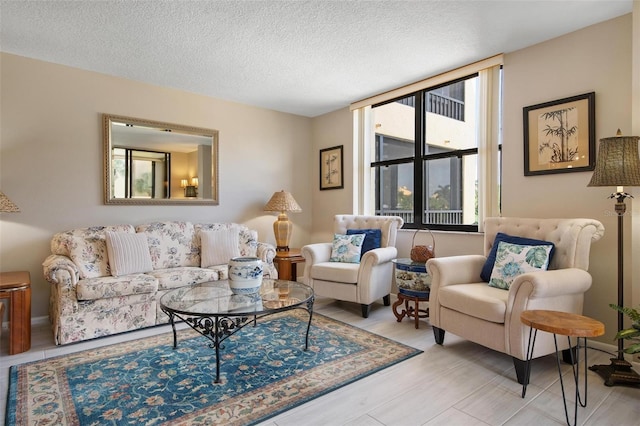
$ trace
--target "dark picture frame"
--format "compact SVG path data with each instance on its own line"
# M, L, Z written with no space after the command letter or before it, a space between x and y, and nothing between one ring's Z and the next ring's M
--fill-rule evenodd
M591 171L595 169L595 91L584 94L530 106L523 108L524 146L524 175L528 176L559 173Z
M343 145L341 145L320 150L319 161L319 174L320 190L340 189L344 188L343 169Z

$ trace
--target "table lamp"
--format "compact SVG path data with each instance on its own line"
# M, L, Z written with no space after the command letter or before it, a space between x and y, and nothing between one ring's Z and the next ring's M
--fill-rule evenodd
M1 190L0 193L0 212L4 213L7 212L20 212L20 210L17 205L10 200Z
M280 212L278 218L273 224L277 248L276 246L276 251L289 251L289 243L292 232L293 225L288 218L286 212L301 212L301 209L291 194L283 190L275 193L264 207L264 211L273 212Z
M618 220L618 238L617 253L618 257L617 274L617 284L618 299L617 306L624 307L624 296L623 235L623 218L626 211L625 198L634 198L623 190L623 186L640 186L640 162L638 144L640 137L634 136L622 136L619 129L616 136L601 139L593 175L588 186L616 186L616 192L611 194L609 198L616 198L615 210ZM640 384L640 375L633 370L630 363L624 359L624 339L618 339L618 357L611 359L611 365L595 365L588 368L596 372L605 380L605 385L611 386L617 383L626 384ZM618 311L618 331L623 330L623 313Z

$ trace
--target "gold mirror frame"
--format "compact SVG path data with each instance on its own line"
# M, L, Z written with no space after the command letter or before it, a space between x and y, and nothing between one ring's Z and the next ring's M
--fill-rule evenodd
M104 168L104 190L105 204L116 205L218 205L218 185L219 181L218 170L218 130L194 127L116 115L103 114ZM176 149L176 145L184 144L189 146L206 145L210 143L211 159L210 157L211 170L201 171L200 176L204 173L207 179L199 179L199 189L206 193L206 197L187 197L186 187L183 195L178 193L182 190L180 183L184 179L190 179L185 170L174 170L175 161L170 162L168 178L165 182L168 194L165 198L132 198L116 197L113 190L114 178L114 163L112 153L114 147L123 147L132 149L160 151L170 153L172 149ZM131 140L133 129L146 133L143 139L136 136ZM115 139L120 138L121 131L127 131L129 128L132 132L126 134L128 141ZM211 190L202 187L208 179L210 171ZM176 136L170 145L159 140L171 139L168 135ZM113 131L114 126L119 126L118 131ZM210 159L204 158L205 163Z

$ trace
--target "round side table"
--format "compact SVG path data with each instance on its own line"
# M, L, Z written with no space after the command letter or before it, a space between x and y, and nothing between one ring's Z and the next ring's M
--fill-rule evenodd
M397 300L392 306L393 312L399 323L404 317L413 318L415 322L415 328L419 329L419 318L429 318L429 309L419 309L420 302L429 302L431 280L426 270L426 264L423 262L414 262L408 258L392 259L395 267L395 279L398 289ZM398 308L404 304L404 308L399 313Z
M570 425L566 400L556 336L561 335L567 336L575 385L574 421L573 425L577 425L577 414L578 402L582 407L586 407L587 401L587 338L600 336L604 334L605 330L604 324L591 318L571 313L543 310L528 310L521 313L521 322L530 327L526 365L526 378L523 385L522 398L524 398L530 373L530 364L533 353L537 331L541 330L546 332L553 333L556 352L556 358L563 398L566 423ZM582 401L579 388L580 352L580 347L584 347L584 402ZM577 338L577 347L575 353L571 348L571 337Z
M401 322L404 317L413 318L415 322L415 328L419 330L419 318L429 318L429 309L419 309L419 302L428 302L430 293L429 291L424 292L420 291L414 291L399 289L397 296L398 300L392 305L393 312L397 319L397 322ZM404 302L404 308L399 313L397 308L403 304ZM412 301L413 306L409 305Z

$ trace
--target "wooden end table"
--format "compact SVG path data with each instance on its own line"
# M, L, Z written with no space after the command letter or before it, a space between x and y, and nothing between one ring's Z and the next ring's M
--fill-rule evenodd
M556 311L540 310L528 310L521 313L521 322L530 327L529 339L527 349L526 372L521 398L525 397L527 384L529 380L531 359L533 354L537 330L553 333L556 352L556 358L563 398L566 423L571 425L569 420L566 400L556 336L561 335L567 336L575 386L574 420L573 424L577 425L577 413L578 403L585 408L587 404L587 338L600 336L604 334L605 328L602 322L577 314ZM579 356L581 347L584 347L584 403L582 400L578 384L580 367ZM571 347L571 337L577 338L577 346L575 352Z
M9 354L12 355L23 352L28 351L31 345L31 289L30 276L29 272L23 271L16 272L6 272L0 273L0 299L4 298L9 299L9 318L10 324L9 329L10 337Z
M277 251L273 262L278 270L278 279L296 281L297 277L297 264L305 262L305 258L301 254L300 249L290 249L287 251Z

